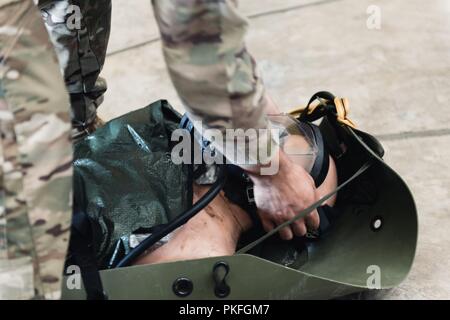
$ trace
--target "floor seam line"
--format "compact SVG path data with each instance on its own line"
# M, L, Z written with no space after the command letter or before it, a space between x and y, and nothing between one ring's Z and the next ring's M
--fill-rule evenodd
M343 1L345 0L323 0L315 2L283 8L272 10L270 11L251 14L247 16L250 19L255 19L259 18L287 12L293 11L309 7L317 6L335 2ZM128 47L122 48L115 51L110 52L106 54L106 58L112 56L132 50L154 43L160 41L161 37L155 37L140 43L135 44Z

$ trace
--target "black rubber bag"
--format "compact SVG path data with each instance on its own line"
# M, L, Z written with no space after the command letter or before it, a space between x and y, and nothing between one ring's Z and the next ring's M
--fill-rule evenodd
M133 233L149 233L154 228L166 223L192 206L192 185L188 165L175 165L171 160L171 149L178 142L171 142L171 133L178 128L181 117L165 100L160 100L144 108L112 120L92 134L75 144L74 149L74 188L75 198L82 202L82 206L90 221L93 237L94 248L99 267L106 268L114 255L127 254L129 238Z

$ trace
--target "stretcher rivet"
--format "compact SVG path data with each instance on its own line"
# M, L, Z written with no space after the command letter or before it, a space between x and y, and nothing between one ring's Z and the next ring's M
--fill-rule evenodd
M383 225L383 221L382 217L378 216L376 217L374 217L371 222L371 227L372 231L376 232L380 230L382 230L381 229Z
M186 297L188 296L192 293L193 289L193 284L191 280L188 278L183 277L176 279L173 284L172 287L174 294L178 296L179 297Z

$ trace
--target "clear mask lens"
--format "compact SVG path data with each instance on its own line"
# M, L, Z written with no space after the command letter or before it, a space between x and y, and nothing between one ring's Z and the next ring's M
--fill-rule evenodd
M317 157L318 149L312 129L306 124L299 121L287 114L280 114L278 115L272 115L268 116L268 120L271 126L271 129L277 130L279 134L279 143L280 147L289 157L293 162L303 167L306 171L310 172Z

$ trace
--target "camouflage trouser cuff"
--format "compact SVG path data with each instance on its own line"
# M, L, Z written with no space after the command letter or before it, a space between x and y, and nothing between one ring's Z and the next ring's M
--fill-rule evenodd
M98 106L102 103L104 98L102 94L94 99L92 99L84 94L71 94L72 124L72 139L78 139L93 132L95 129L95 124L97 117L97 110Z
M72 128L71 137L73 141L76 141L94 132L95 131L95 127L93 125L82 128L76 128L74 127Z
M105 93L107 89L107 83L103 78L99 77L93 86L88 86L88 92L80 92L80 87L76 86L74 87L68 86L69 94L70 92L71 107L72 114L71 115L73 131L72 129L72 137L75 139L82 137L94 131L97 118L97 109L103 102Z

